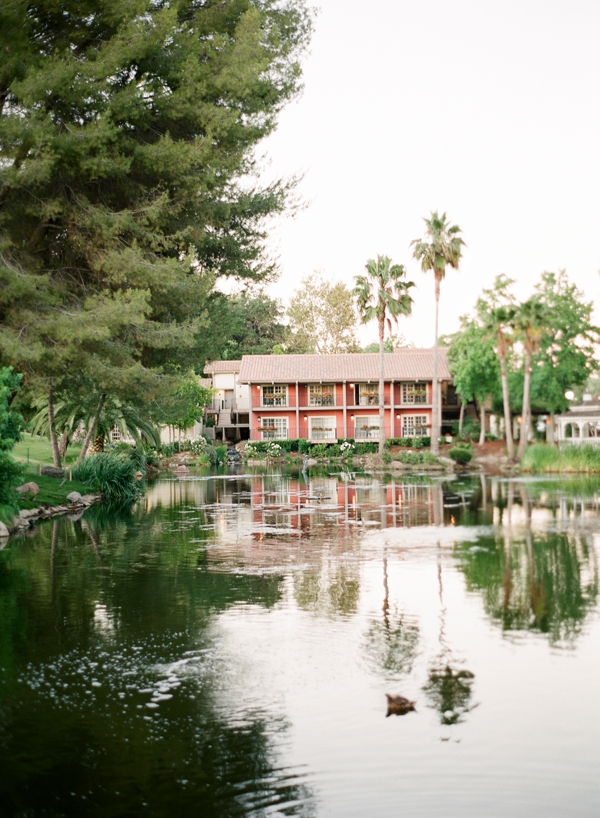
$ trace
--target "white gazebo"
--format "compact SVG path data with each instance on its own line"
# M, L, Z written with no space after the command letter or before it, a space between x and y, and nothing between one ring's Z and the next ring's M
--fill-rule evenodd
M555 416L558 444L577 444L600 445L600 401L592 399L590 394L586 393L582 402L571 404L567 413Z

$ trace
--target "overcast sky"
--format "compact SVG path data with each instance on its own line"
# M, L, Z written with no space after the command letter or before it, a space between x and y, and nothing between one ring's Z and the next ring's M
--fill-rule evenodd
M263 146L270 160L269 175L305 174L298 193L309 206L293 220L284 220L272 229L271 250L278 255L283 274L270 293L286 300L306 274L320 268L328 278L351 284L368 259L382 253L405 265L416 284L413 318L401 321L401 331L418 346L430 346L433 340L433 281L414 262L409 243L423 233L422 218L439 209L462 228L467 247L459 272L449 270L441 290L440 333L456 331L459 317L471 308L483 287L490 287L496 275L504 273L517 280L517 295L526 298L542 271L563 268L589 299L597 299L600 262L600 1L591 0L321 0L310 52L304 59L305 93L282 113L278 130Z

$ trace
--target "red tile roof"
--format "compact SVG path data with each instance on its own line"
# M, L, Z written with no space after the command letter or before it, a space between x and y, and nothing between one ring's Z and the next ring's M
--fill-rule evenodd
M356 354L304 355L251 355L243 357L239 374L239 381L248 383L293 382L346 382L378 381L379 375L379 355L375 353L354 353ZM386 380L431 380L432 376L433 359L432 348L420 349L410 348L384 354L384 376ZM438 350L438 378L446 380L452 379L448 367L445 347Z
M204 370L204 374L227 373L239 373L242 361L240 360L222 360L211 362L206 364Z

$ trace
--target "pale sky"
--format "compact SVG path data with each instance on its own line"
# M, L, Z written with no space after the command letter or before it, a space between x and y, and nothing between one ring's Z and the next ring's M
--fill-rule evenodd
M401 320L400 331L418 346L431 346L433 339L433 281L415 263L409 243L423 233L422 217L437 209L462 228L467 247L459 272L449 270L441 290L440 333L456 331L460 315L470 310L483 287L490 287L496 275L504 273L518 281L517 295L525 299L544 270L566 269L570 278L594 301L599 286L600 252L600 1L591 0L321 0L310 52L303 60L305 89L301 98L284 109L277 132L262 145L270 161L268 176L305 174L298 193L309 206L294 219L283 220L272 228L270 249L279 259L283 275L269 293L286 301L305 274L320 268L328 278L352 285L368 259L382 253L405 265L415 283L413 317ZM367 334L375 339L374 325Z

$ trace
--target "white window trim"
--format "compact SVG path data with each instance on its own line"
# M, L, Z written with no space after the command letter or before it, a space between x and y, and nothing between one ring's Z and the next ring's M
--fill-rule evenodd
M430 417L426 414L402 415L402 437L426 437L429 433ZM408 431L407 427L410 420L413 432Z
M273 440L288 439L289 434L288 417L286 416L277 416L273 417L262 417L259 429L261 432L262 440ZM274 431L263 431L263 427L274 427Z
M428 398L428 392L427 383L408 382L410 383L402 383L401 396L401 405L427 405L429 401ZM409 389L416 387L425 388L425 400L421 401L415 401L415 395L408 395Z
M267 384L262 386L261 391L261 408L289 407L289 388L287 384ZM284 393L283 397L284 403L265 404L265 388L270 389L275 387L284 389ZM275 399L276 395L272 397Z
M379 406L379 388L378 384L368 383L358 383L358 405L363 406ZM371 401L364 403L361 402L363 397L373 397L373 401ZM364 391L370 394L365 395L360 394Z
M335 384L308 384L308 405L311 407L320 407L327 406L334 407L336 404L336 391ZM319 396L315 395L313 398L312 391L314 390L318 390L322 392L323 388L331 389L332 402L327 404L311 402Z
M354 423L354 436L356 440L379 440L380 420L379 415L374 415L360 416L356 415ZM362 426L368 426L368 429L363 429Z
M335 416L329 415L330 416L316 417L309 417L309 439L314 440L336 440L336 420ZM315 431L315 425L317 428Z

